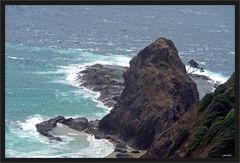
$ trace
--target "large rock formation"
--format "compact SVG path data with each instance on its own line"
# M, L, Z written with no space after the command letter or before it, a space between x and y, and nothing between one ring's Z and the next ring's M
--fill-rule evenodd
M123 75L125 83L124 84L124 89L118 102L108 115L105 116L99 123L99 130L107 134L117 135L119 138L140 149L146 149L159 140L157 140L159 134L170 126L180 118L199 98L196 84L194 82L186 73L185 67L178 55L178 52L172 41L164 38L160 38L139 52L139 54L130 61L130 67Z

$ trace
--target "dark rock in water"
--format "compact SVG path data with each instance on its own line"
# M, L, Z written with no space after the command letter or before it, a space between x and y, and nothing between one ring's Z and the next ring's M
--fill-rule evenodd
M121 143L119 143L117 144L116 145L117 148L122 148L127 149L126 145Z
M89 121L88 125L86 129L83 131L89 134L94 135L96 139L100 139L105 138L106 135L101 132L100 133L98 126L99 128L99 120L95 120L93 121Z
M101 94L99 98L100 101L104 102L104 104L110 107L113 107L118 100L124 88L124 81L122 75L126 70L128 68L116 65L108 65L94 64L96 65L88 66L85 71L84 69L83 71L79 72L79 77L77 77L83 81L82 85L94 91L102 93Z
M36 124L37 132L38 132L42 135L47 137L52 140L62 141L61 140L61 138L53 136L53 135L48 132L52 131L57 125L57 123L61 123L69 127L70 128L74 129L78 131L82 131L88 127L88 120L85 118L77 118L75 119L71 118L65 119L65 118L61 116L57 116L59 117L52 118L46 121L42 122L38 124Z
M55 126L56 128L57 123L62 122L66 119L65 118L61 116L57 116L59 117L51 118L50 120L42 122L38 124L36 124L37 132L38 132L42 135L47 137L52 140L61 141L61 138L57 137L54 136L49 133Z
M118 158L131 158L133 157L126 153L120 153L115 156Z
M189 74L190 76L196 79L209 80L210 80L212 79L208 77L208 76L196 74Z
M114 138L110 135L106 135L105 138L105 139L109 139L110 140Z
M158 135L172 124L177 121L179 117L183 115L191 106L195 104L199 97L196 84L189 76L186 72L185 66L179 58L177 50L172 41L164 38L160 38L139 52L137 56L130 61L130 68L123 74L124 80L124 88L119 101L114 107L109 114L104 117L99 123L99 129L106 134L118 135L120 139L124 140L133 146L142 149L148 149L157 139Z
M132 152L131 150L131 153L135 153L136 154L141 152L137 150L133 150Z
M50 134L45 134L47 135L43 135L49 138L50 140L61 141L63 140L59 137L54 136Z
M88 124L88 122L87 118L78 118L74 119L70 118L71 119L68 119L62 122L62 124L63 124L69 127L70 128L80 131L81 131L87 128Z
M117 152L123 153L127 153L127 150L125 148L115 147L114 151Z

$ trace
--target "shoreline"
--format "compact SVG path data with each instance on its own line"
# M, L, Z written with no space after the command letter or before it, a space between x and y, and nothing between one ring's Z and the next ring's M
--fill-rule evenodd
M128 145L126 145L126 148L124 148L118 147L118 142L114 141L116 140L110 139L104 139L107 140L115 146L113 147L115 147L113 152L112 152L103 158L121 158L121 156L124 158L141 158L141 156L143 156L147 151L148 150L143 150L135 149L131 147ZM121 155L120 157L116 156L120 154Z
M146 150L141 150L135 149L125 144L120 142L120 140L115 139L111 137L108 138L96 139L94 135L87 133L83 131L78 131L67 126L63 124L57 124L57 125L52 131L52 133L56 136L65 135L78 139L82 137L94 136L94 139L98 140L102 140L107 141L107 142L112 144L114 149L113 150L112 152L102 158L118 158L117 155L119 154L123 157L135 158L139 158L145 154L146 152Z

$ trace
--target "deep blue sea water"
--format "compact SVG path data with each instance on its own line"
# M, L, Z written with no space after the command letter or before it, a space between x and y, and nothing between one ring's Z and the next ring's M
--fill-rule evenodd
M154 6L30 6L6 6L6 119L6 157L104 157L113 151L112 144L104 140L97 140L88 135L80 135L73 132L62 132L63 142L51 142L36 132L35 124L52 117L61 115L68 117L76 117L83 116L92 119L100 119L111 110L96 100L99 94L79 86L79 83L75 81L76 74L86 66L96 63L109 64L115 64L127 66L130 59L134 56L143 48L161 36L171 39L175 44L184 63L186 63L191 59L197 60L206 70L203 74L208 76L216 81L225 82L234 70L235 45L234 38L234 6Z

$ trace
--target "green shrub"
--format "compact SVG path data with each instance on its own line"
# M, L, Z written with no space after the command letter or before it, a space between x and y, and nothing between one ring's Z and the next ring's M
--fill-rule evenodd
M229 138L230 135L230 138L233 134L234 136L234 125L235 113L234 109L228 113L223 120L219 119L219 121L215 121L211 127L204 136L202 142L203 146L204 145L208 143L213 139L215 138L215 141L220 141L226 139L224 138Z
M170 147L168 155L170 156L171 155L175 152L174 151L178 149L186 139L189 135L189 132L187 128L183 128L181 129L180 129L176 138L173 145Z
M233 157L235 146L235 140L233 139L228 139L226 140L225 140L221 142L220 142L211 148L208 153L208 157L223 157L224 154L231 154L232 156Z
M198 112L200 112L204 111L205 108L209 105L213 98L213 93L207 93L202 99L202 100L198 102L197 106L198 110Z
M187 155L190 155L193 150L197 148L200 144L205 133L207 132L208 128L205 126L202 126L198 127L198 128L194 135L190 146L187 152Z
M209 128L211 127L213 120L214 122L217 117L225 116L228 113L231 108L229 105L223 102L219 102L219 101L214 99L214 100L211 104L210 108L204 115L203 124Z

